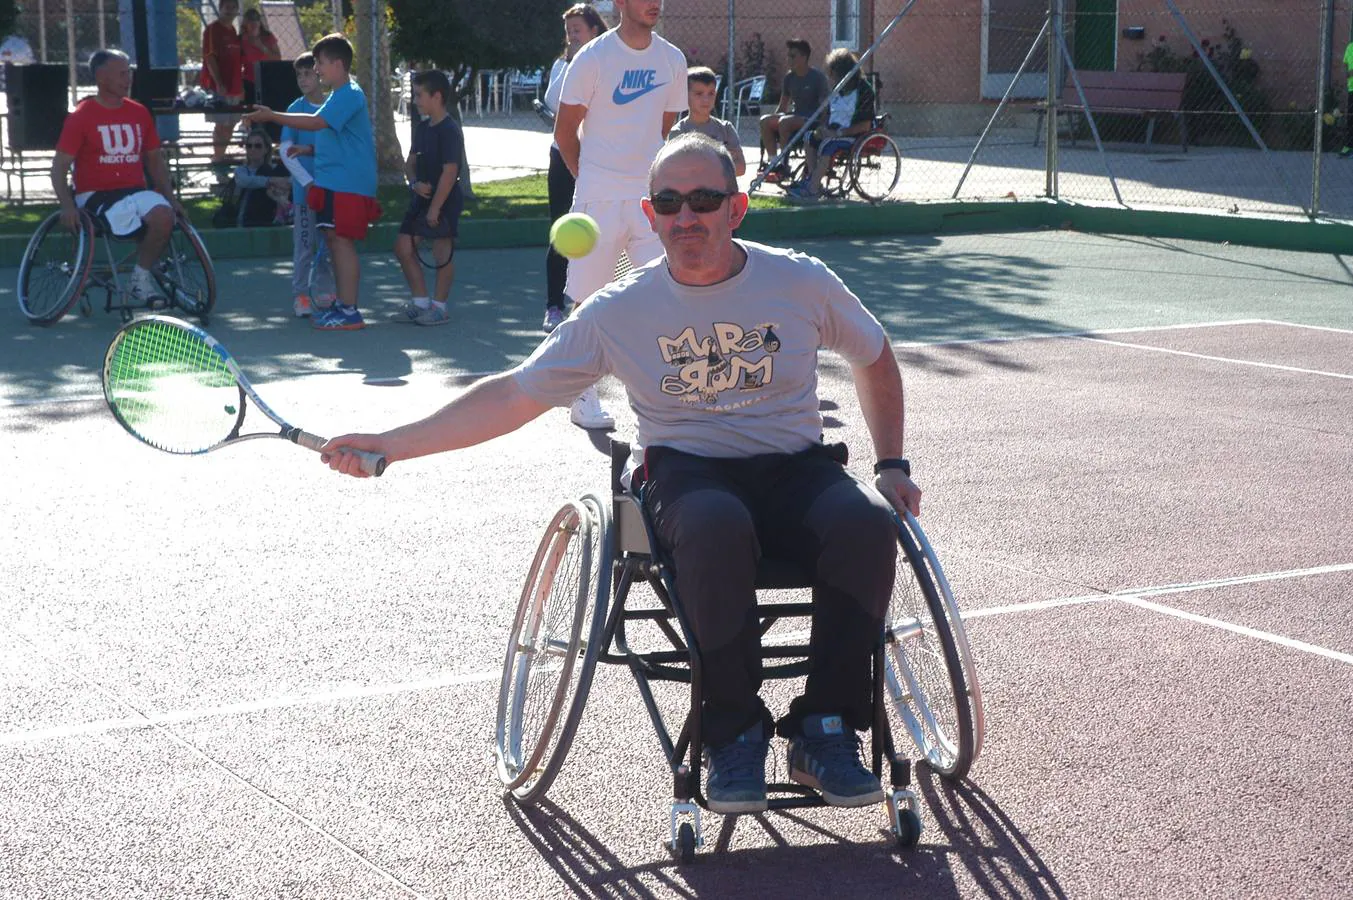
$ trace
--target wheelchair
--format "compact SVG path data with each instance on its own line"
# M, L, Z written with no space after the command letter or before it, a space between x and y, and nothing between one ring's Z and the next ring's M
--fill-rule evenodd
M665 846L682 863L690 863L703 842L700 727L701 665L675 589L672 567L661 554L638 496L621 486L621 474L631 453L627 443L611 443L612 493L609 503L594 494L564 504L550 520L530 566L509 637L500 688L495 729L496 771L504 787L522 806L541 801L561 769L580 721L598 662L629 667L670 766L674 786ZM909 515L898 520L899 568L884 628L874 655L874 716L870 752L873 773L882 780L885 761L891 790L885 799L892 833L901 847L915 846L922 832L919 800L911 789L912 759L893 745L894 727L906 733L929 769L950 781L964 778L980 753L985 729L981 693L963 623L939 561L916 520ZM807 675L809 644L765 643L766 635L780 619L811 616L812 602L767 602L759 597L764 680ZM809 589L812 580L793 562L763 559L757 573L757 592ZM692 703L674 739L655 698L651 681L689 683ZM769 810L825 805L816 791L798 784L768 783ZM661 635L663 649L637 649L636 632L642 628L649 639ZM630 590L645 583L654 597L647 603L636 602Z
M901 172L901 153L896 143L887 133L890 114L874 116L869 131L855 137L849 147L842 148L833 153L822 181L821 196L834 199L843 199L853 191L866 201L876 203L887 198L897 186ZM771 172L766 173L764 182L786 189L789 184L804 180L812 174L806 170L806 156L800 144L795 146L788 157L792 174L787 178Z
M135 302L130 283L139 231L125 238L113 237L101 223L80 208L78 226L72 233L60 223L60 213L53 213L38 226L25 251L19 267L17 295L21 311L35 325L48 326L58 322L78 302L83 317L92 314L91 289L102 289L105 294L104 312L118 311L123 322L130 321L136 309L178 309L207 325L217 295L212 261L198 233L185 218L177 215L168 245L151 273L162 295L149 304ZM105 249L105 261L95 264L95 246L101 240ZM130 245L131 249L120 253L115 244Z

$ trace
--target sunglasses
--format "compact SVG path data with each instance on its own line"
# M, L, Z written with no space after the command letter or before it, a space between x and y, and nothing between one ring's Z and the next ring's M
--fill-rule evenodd
M670 190L661 191L651 197L650 201L656 213L665 216L670 216L679 214L683 205L689 205L693 213L700 214L710 213L719 209L731 193L708 189L697 189L685 194Z

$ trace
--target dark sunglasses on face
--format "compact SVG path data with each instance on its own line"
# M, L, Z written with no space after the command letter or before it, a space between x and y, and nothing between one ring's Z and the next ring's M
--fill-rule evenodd
M710 213L719 209L731 193L707 189L697 189L685 194L670 190L660 191L649 199L657 214L668 216L679 214L683 205L689 204L693 213L700 214Z

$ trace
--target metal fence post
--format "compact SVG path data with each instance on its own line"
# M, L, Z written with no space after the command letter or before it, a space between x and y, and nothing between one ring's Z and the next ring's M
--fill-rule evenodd
M1324 125L1323 118L1325 113L1324 102L1327 91L1332 52L1332 37L1334 9L1332 0L1323 0L1321 22L1320 47L1316 87L1316 99L1314 117L1312 192L1310 214L1313 218L1319 214L1320 206Z
M1050 0L1048 15L1048 39L1047 91L1046 104L1047 108L1045 146L1045 193L1048 198L1056 200L1058 196L1058 129L1060 97L1060 36L1063 26L1063 0Z
M732 103L736 102L733 92L735 80L735 0L728 0L728 20L727 35L728 45L724 92L724 118L732 120Z

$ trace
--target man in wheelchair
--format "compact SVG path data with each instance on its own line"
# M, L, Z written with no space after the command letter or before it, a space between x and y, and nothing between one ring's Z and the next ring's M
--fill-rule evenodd
M78 226L81 208L114 237L138 240L139 248L131 279L132 294L149 305L157 296L150 270L165 251L173 229L175 214L183 212L174 194L154 121L146 107L129 98L132 75L127 55L118 50L100 49L92 55L89 65L98 90L94 96L81 101L65 120L51 170L51 181L61 208L62 225L74 231ZM147 189L146 169L154 181L154 190ZM70 185L72 163L74 191Z
M826 125L817 128L806 138L804 179L788 186L785 191L789 197L801 200L815 200L821 195L823 178L834 162L834 157L850 150L855 138L872 130L877 105L873 88L858 70L831 100ZM858 58L850 49L838 48L829 54L826 61L829 79L835 87L858 66Z
M621 379L638 422L630 486L639 490L663 551L671 557L676 583L703 665L702 725L708 773L708 808L728 814L767 809L765 762L772 733L789 739L789 777L819 790L830 805L857 806L885 799L878 778L861 763L859 733L873 722L871 662L892 590L897 544L892 507L918 513L921 494L903 457L902 377L884 329L831 270L813 257L732 238L749 205L724 147L693 133L666 144L653 162L644 210L666 249L664 257L603 288L556 328L527 360L510 371L483 379L434 415L382 434L347 435L328 442L322 458L337 472L361 475L353 449L380 452L391 462L477 444L516 429L555 406L567 406L580 391L610 373ZM761 557L804 561L816 586L806 690L776 723L759 696L762 665L755 590L757 563ZM854 479L823 442L817 390L818 348L835 350L848 361L877 458L875 491Z

